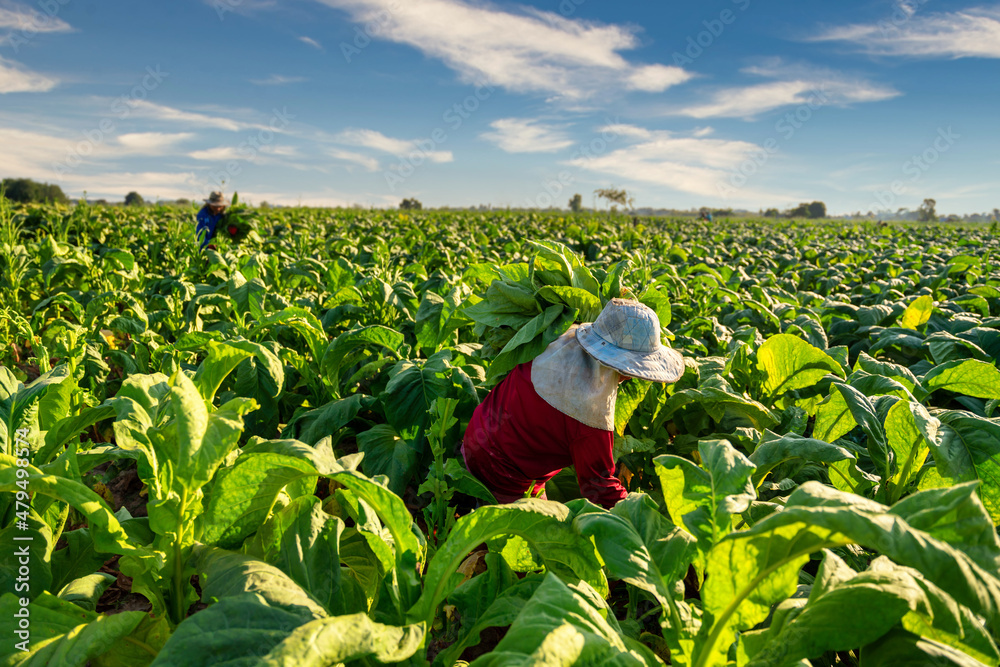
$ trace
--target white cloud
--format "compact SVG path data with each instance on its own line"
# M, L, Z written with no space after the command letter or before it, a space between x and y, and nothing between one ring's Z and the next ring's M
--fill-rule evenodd
M57 16L39 12L35 9L23 3L0 0L0 30L21 31L25 38L37 33L49 33L68 32L72 31L71 26Z
M650 92L660 92L669 87L683 83L691 78L690 74L677 67L658 65L639 66L629 74L627 78L628 87L634 90Z
M255 129L259 126L219 116L213 116L196 112L191 112L142 100L133 100L130 104L137 116L172 122L179 122L194 126L215 128L232 131L238 131L246 129Z
M836 72L796 67L786 67L779 63L743 69L744 73L780 80L747 86L721 89L712 93L708 102L687 106L667 111L668 115L677 115L698 118L730 117L751 118L782 107L808 104L814 107L831 105L844 106L854 103L872 102L890 99L900 94L894 88L855 78L851 78Z
M857 43L863 51L874 54L885 55L963 58L961 57L1000 58L1000 7L979 7L951 13L913 14L893 20L884 20L874 24L856 24L833 28L814 38L815 41L843 41Z
M388 137L374 130L364 129L348 129L335 136L334 140L339 143L364 147L398 156L405 156L415 152L422 153L429 161L441 163L454 161L451 151L439 151L428 149L424 146L418 144L417 140L405 140Z
M194 133L178 133L146 132L144 133L129 133L120 135L117 139L118 148L131 153L158 155L167 152L177 143L188 140L194 137Z
M274 74L264 79L249 79L250 83L263 86L276 85L284 85L303 82L307 80L305 77L295 76L286 76Z
M224 161L240 159L241 157L236 147L227 146L213 148L195 151L188 154L192 159L210 161Z
M567 137L563 130L532 119L505 118L491 122L492 131L484 133L480 136L492 142L508 153L522 153L553 152L571 145L573 141Z
M4 58L0 55L0 94L22 92L45 92L52 89L59 83L58 79L42 74L28 70L18 63Z
M379 164L378 160L373 157L354 152L332 148L327 150L327 154L336 160L358 165L370 172L374 172L378 170Z
M68 195L73 196L86 190L88 199L98 198L123 197L130 191L138 191L146 200L189 198L199 193L198 182L194 173L190 172L101 172L97 173L72 173L61 178L61 185Z
M318 0L329 6L346 10L354 22L380 25L375 37L413 46L430 57L439 59L458 73L463 81L476 84L484 82L518 92L536 93L576 100L618 89L659 92L692 76L680 68L662 65L635 65L626 60L619 52L637 48L639 44L635 28L600 24L564 18L558 14L531 9L515 14L486 4L474 4L465 0L324 0Z
M318 41L307 36L301 36L297 39L302 42L308 45L323 52L324 48Z
M720 186L727 184L734 167L746 159L747 155L760 150L755 144L736 140L711 139L695 136L684 136L669 131L653 130L625 124L615 124L599 129L603 132L618 136L630 144L599 155L578 157L567 162L571 166L639 183L646 183L681 192L694 194L715 200L720 197ZM740 191L742 200L758 202L784 200L789 195L778 195L761 192Z

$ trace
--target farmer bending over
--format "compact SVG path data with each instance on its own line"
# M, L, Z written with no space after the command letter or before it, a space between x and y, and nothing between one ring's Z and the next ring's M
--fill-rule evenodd
M464 436L462 451L468 469L490 489L500 503L509 503L523 497L529 491L544 498L544 484L566 466L574 465L581 493L595 503L609 509L628 493L614 475L615 466L613 456L615 402L619 383L631 377L672 384L683 374L684 364L679 353L661 344L659 321L654 311L637 301L612 298L594 322L573 326L532 361L518 365L476 408Z
M209 243L214 236L217 224L224 214L226 206L229 204L222 192L216 191L211 193L209 198L204 200L205 204L197 214L196 239L201 238L200 251L207 247L214 250L215 246Z

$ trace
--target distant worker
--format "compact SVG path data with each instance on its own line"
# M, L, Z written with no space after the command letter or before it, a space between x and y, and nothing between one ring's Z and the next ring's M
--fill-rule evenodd
M699 219L702 221L710 222L714 221L711 212L705 209L704 208L700 213Z
M683 375L684 361L679 353L661 344L659 319L653 310L635 300L611 299L594 322L575 325L548 346L536 359L515 367L475 410L464 436L462 455L469 470L489 488L499 502L507 504L527 495L545 497L544 484L566 466L574 466L582 496L608 509L628 494L616 476L613 455L615 406L619 383L634 377L662 383L673 383Z
M225 213L225 209L230 204L221 191L213 191L209 198L204 200L205 204L197 214L196 238L201 240L200 250L207 248L215 250L215 245L210 243L214 236L217 225Z

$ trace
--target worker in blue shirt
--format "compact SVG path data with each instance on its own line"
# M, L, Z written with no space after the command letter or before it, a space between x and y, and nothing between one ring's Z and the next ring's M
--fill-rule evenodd
M217 191L211 193L209 198L204 200L205 204L197 215L196 239L201 239L200 251L207 247L214 250L215 246L210 242L214 236L217 225L225 213L225 209L229 202L221 192Z

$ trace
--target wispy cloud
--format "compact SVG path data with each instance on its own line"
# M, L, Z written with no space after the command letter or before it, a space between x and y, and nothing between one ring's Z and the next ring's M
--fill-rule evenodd
M714 200L719 197L719 187L729 175L733 166L744 160L748 154L759 149L755 144L744 141L704 138L704 129L699 132L702 136L686 135L660 130L652 130L628 124L616 124L599 129L619 136L628 145L597 156L578 157L567 162L571 166L633 182L651 184L672 190L699 195ZM770 201L783 200L787 196L765 193L740 192L747 201Z
M851 77L829 70L786 66L778 62L743 69L744 73L778 80L753 85L720 89L711 92L707 102L667 110L668 115L677 115L696 118L733 117L740 118L751 118L779 108L801 104L845 106L856 103L874 102L893 98L901 94L892 87L868 81L859 77Z
M348 129L338 134L334 138L338 143L364 147L398 156L405 156L412 152L418 151L432 162L452 162L453 154L449 151L425 150L417 145L416 140L406 140L389 137L375 130L363 129Z
M168 152L175 147L178 143L192 139L195 135L191 133L178 133L147 132L143 133L130 133L120 135L117 139L118 149L130 153L150 155L158 155Z
M136 116L144 117L162 121L176 122L201 127L206 127L234 131L249 129L257 129L261 126L236 120L231 118L210 115L198 112L187 111L164 105L157 104L144 100L135 100L130 103Z
M376 158L358 153L334 148L327 149L327 154L332 158L339 161L358 165L370 172L378 171L379 163Z
M503 150L510 153L526 153L553 152L572 145L572 141L561 128L545 124L535 119L504 118L489 123L493 130L482 134L481 137L494 143Z
M14 2L10 0L0 0L0 31L21 31L26 34L68 32L72 31L71 26L57 16L40 12L24 3Z
M865 52L880 55L960 58L965 57L1000 58L1000 6L972 8L956 12L936 13L912 15L905 21L894 23L856 24L832 28L813 38L814 41L842 41L855 43Z
M304 77L298 76L286 76L275 74L272 75L264 79L249 79L250 83L262 86L283 85L304 82L308 79Z
M47 92L59 84L58 79L36 72L27 69L18 63L4 58L0 55L0 94L24 92Z
M297 39L302 42L308 45L321 51L324 51L324 46L316 40L307 36L301 36Z
M387 0L318 0L329 6L346 10L354 22L363 23L378 20L381 27L376 37L412 46L429 56L441 60L467 82L488 82L516 92L540 93L558 98L580 100L612 90L631 90L658 92L689 79L691 75L679 67L660 65L639 65L629 62L620 53L640 46L636 28L601 24L565 18L557 14L528 8L518 13L464 0L408 0L404 3Z

